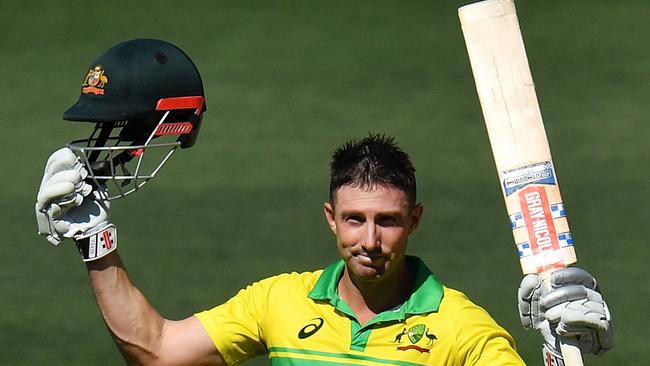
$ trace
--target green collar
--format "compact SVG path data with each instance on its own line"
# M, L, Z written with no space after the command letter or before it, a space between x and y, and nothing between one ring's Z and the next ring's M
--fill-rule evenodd
M404 304L397 309L385 311L375 317L370 323L375 323L379 321L398 320L406 319L406 315L428 313L437 311L443 296L443 285L431 272L424 262L420 258L413 256L406 256L406 264L411 268L415 268L416 273L414 286L415 290ZM327 267L326 267L309 294L308 297L315 300L328 300L337 309L355 318L356 317L347 304L339 297L337 289L345 265L342 259Z

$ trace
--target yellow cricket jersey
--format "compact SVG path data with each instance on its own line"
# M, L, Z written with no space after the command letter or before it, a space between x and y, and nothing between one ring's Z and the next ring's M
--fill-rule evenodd
M460 292L443 286L418 257L407 257L408 265L417 268L415 290L408 300L398 308L381 313L361 327L350 307L338 296L337 286L345 265L342 260L316 272L283 274L268 278L248 286L224 304L196 314L227 364L237 364L258 355L268 354L273 365L400 365L405 366L428 365L525 365L516 351L512 337L494 321L486 311L471 302Z

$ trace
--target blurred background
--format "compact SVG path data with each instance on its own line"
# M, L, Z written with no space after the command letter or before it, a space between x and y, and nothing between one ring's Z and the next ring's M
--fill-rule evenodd
M335 148L346 140L376 132L391 134L412 157L418 173L419 197L426 209L422 224L409 243L411 252L421 256L447 285L461 290L488 310L516 339L522 356L531 365L540 364L540 335L521 329L516 309L516 293L521 275L457 16L462 1L175 1L50 2L4 0L0 2L0 120L3 157L0 161L2 242L0 249L0 365L110 365L123 363L96 308L83 265L70 242L55 248L37 235L33 207L47 155L68 142L89 135L91 124L63 122L61 113L76 101L83 78L95 56L114 44L132 38L160 38L176 44L192 57L204 77L208 109L197 145L174 156L153 183L134 195L114 203L111 215L120 232L120 252L135 282L164 316L179 319L221 303L247 284L271 274L320 268L337 259L334 240L323 219L322 204L328 197L328 159ZM616 349L602 357L587 357L586 365L643 364L650 356L650 335L644 315L650 299L650 288L647 284L650 228L649 147L650 28L647 23L650 6L645 0L630 0L615 6L611 1L520 1L516 4L581 266L596 274L615 317ZM257 358L250 365L267 365L266 358Z

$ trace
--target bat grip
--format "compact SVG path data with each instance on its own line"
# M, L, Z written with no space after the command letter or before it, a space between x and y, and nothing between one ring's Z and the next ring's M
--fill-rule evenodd
M577 338L573 337L559 337L560 347L565 366L584 366L582 355L578 346L578 342ZM551 271L549 271L541 274L542 281L543 285L549 292L552 288L550 278Z
M577 339L573 338L566 338L562 337L560 340L560 345L561 351L565 366L584 366L583 362L582 357L580 350L577 345Z

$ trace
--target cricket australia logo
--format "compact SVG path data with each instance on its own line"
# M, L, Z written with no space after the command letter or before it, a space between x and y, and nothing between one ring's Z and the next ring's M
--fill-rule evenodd
M102 66L97 64L95 67L90 69L84 79L82 86L82 94L88 94L103 95L105 86L108 82L108 78Z
M397 350L404 351L411 350L415 350L421 353L429 353L429 352L437 338L433 333L430 333L430 329L424 324L417 324L408 329L404 328L394 339L394 343L400 344L404 344L403 338L406 336L411 344L397 346Z

